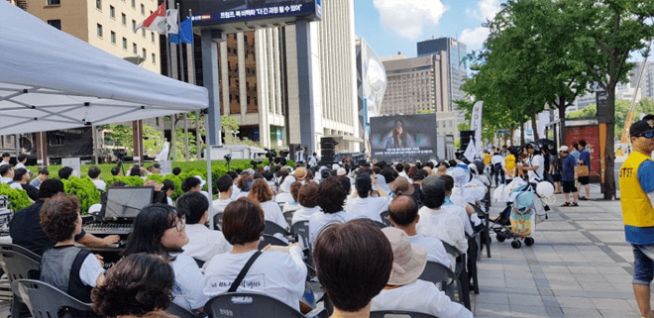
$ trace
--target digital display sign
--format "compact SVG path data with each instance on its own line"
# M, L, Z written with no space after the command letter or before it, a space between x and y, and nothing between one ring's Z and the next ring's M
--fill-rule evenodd
M437 158L436 114L424 114L420 115L371 117L370 122L370 142L372 150L371 157L379 161L394 162L414 162L417 160L424 162L428 160Z
M293 22L298 18L302 18L312 20L319 20L322 15L322 0L183 0L181 3L181 12L186 12L190 9L192 13L193 24L197 27L208 27L215 26L216 29L232 30L241 31L264 25L279 23Z

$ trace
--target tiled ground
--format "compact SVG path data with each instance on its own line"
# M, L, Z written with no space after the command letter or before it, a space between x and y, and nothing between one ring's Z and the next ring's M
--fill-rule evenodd
M631 277L633 269L633 258L630 246L625 242L619 201L581 201L580 207L562 208L563 196L559 195L554 208L549 215L549 219L539 225L534 236L536 243L531 247L511 248L509 240L499 244L494 237L491 248L492 258L482 257L478 267L480 286L480 295L473 295L473 309L476 317L639 317L631 285ZM496 203L491 209L492 216L500 213L502 207ZM599 188L594 185L593 190L595 197L599 197Z

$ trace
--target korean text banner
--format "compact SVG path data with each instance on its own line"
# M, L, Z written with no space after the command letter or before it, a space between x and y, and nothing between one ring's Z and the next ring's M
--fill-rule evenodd
M436 144L437 140L436 133L436 114L425 114L421 115L397 116L371 117L371 123L370 142L372 151L371 157L379 161L394 162L394 161L407 162L414 162L417 160L425 161L437 158L436 149Z
M320 17L322 8L321 5L322 0L181 0L182 12L186 12L190 9L193 15L193 22L196 26L228 24L260 20L267 20L295 16L299 17L314 16Z

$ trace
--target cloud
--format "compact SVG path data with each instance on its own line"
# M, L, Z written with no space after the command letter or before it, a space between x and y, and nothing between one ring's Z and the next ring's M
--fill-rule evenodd
M480 0L477 4L477 10L466 9L466 13L470 16L478 19L483 21L492 20L495 16L501 9L500 3L503 1L499 0Z
M421 35L423 27L427 24L437 25L444 12L447 10L440 0L373 0L373 4L380 14L382 24L387 27L391 28L401 36L410 39L415 39Z
M473 29L467 29L463 30L459 38L459 41L465 44L468 51L473 50L480 49L483 45L485 41L488 37L490 33L489 29L485 27L480 26Z

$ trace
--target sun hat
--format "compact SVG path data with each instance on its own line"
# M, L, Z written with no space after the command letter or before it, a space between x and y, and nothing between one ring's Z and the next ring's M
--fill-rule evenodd
M344 168L339 168L337 171L337 176L343 176L347 174L347 170Z
M393 252L393 265L389 280L387 285L400 286L408 284L417 280L423 272L426 266L427 260L427 252L423 249L417 246L412 245L408 236L404 231L393 227L388 227L381 230L389 241Z
M203 186L207 183L206 182L201 176L197 175L194 177L197 178L201 183L201 187L205 187Z
M291 189L291 185L297 180L292 176L290 175L286 177L280 186L280 190L283 192L290 193Z
M303 167L298 167L296 169L292 175L297 179L303 179L306 177L307 173L306 169Z
M390 186L391 192L392 190L395 195L409 195L409 196L413 195L414 191L415 191L415 187L410 184L407 179L402 177L399 177L395 179L395 180Z

